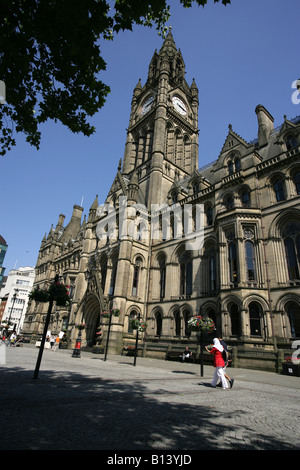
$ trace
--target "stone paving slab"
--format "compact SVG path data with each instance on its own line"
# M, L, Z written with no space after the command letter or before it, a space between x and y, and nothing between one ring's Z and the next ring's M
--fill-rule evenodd
M201 377L199 364L189 364L138 357L134 367L132 357L109 356L105 362L103 355L82 352L80 358L73 358L71 350L44 351L38 378L32 379L39 350L33 346L25 344L22 348L6 348L5 364L0 364L0 412L2 426L0 450L65 450L152 451L190 452L204 450L299 450L300 420L300 378L259 371L232 368L227 371L235 380L233 388L228 390L214 389L210 386L214 370L212 366L204 366L204 376Z

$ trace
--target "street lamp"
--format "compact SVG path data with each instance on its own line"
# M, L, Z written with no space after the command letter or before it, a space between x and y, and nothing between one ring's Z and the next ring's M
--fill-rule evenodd
M48 312L47 312L45 324L43 334L39 351L39 353L33 378L36 379L38 378L38 375L41 361L43 353L46 336L48 330L48 326L50 321L54 299L54 295L52 292L49 297L49 301ZM53 284L55 285L58 283L59 279L59 275L56 275Z
M13 302L9 316L8 321L9 322L10 322L11 316L13 311L14 305L15 302L19 291L19 289L15 288L15 293L13 295Z
M139 328L137 328L136 333L135 351L134 358L134 366L136 366L137 351L138 347L138 342ZM140 313L139 313L137 318L140 323Z

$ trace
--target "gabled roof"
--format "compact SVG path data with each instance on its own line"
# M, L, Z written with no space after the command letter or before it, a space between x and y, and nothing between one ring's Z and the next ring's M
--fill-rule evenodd
M221 156L223 152L228 151L240 144L248 148L250 144L235 132L233 131L232 126L233 125L229 124L229 131L220 153L219 158Z

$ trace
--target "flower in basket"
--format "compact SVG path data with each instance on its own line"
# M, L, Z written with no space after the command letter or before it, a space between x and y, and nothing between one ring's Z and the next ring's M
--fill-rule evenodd
M48 302L50 297L49 293L47 290L41 289L38 287L37 286L29 295L29 299L38 302Z
M101 316L103 316L105 318L109 318L110 314L110 311L103 311L102 313L101 311Z
M70 299L68 290L66 286L58 282L53 284L52 284L49 289L49 295L55 300L57 305L60 306L64 306L69 305L69 303Z
M116 308L113 308L111 311L111 312L113 315L118 317L120 314L120 309Z
M300 364L300 360L299 358L295 358L292 356L288 356L284 358L284 362L287 363Z
M48 290L42 289L38 287L33 290L29 295L29 299L38 302L49 302L51 298L55 301L58 306L64 306L69 305L70 298L69 297L69 293L67 287L62 284L58 282L54 282L56 283L51 284Z
M136 318L131 318L130 321L130 327L139 331L139 332L143 332L146 331L147 325L147 323L143 322Z
M193 331L202 331L211 332L215 329L215 325L212 319L206 316L203 316L197 315L192 317L192 318L188 320L188 324L189 328Z
M78 328L80 330L84 330L86 326L85 324L80 323L75 325L77 329Z
M147 323L143 322L141 322L138 328L138 331L141 332L145 332L147 327Z

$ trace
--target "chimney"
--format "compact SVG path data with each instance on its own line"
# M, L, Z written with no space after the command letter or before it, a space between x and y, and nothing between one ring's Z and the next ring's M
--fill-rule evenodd
M271 115L265 108L263 105L258 105L255 110L256 114L257 114L258 124L258 136L259 146L263 146L268 144L269 138L271 132L274 128L274 119Z

